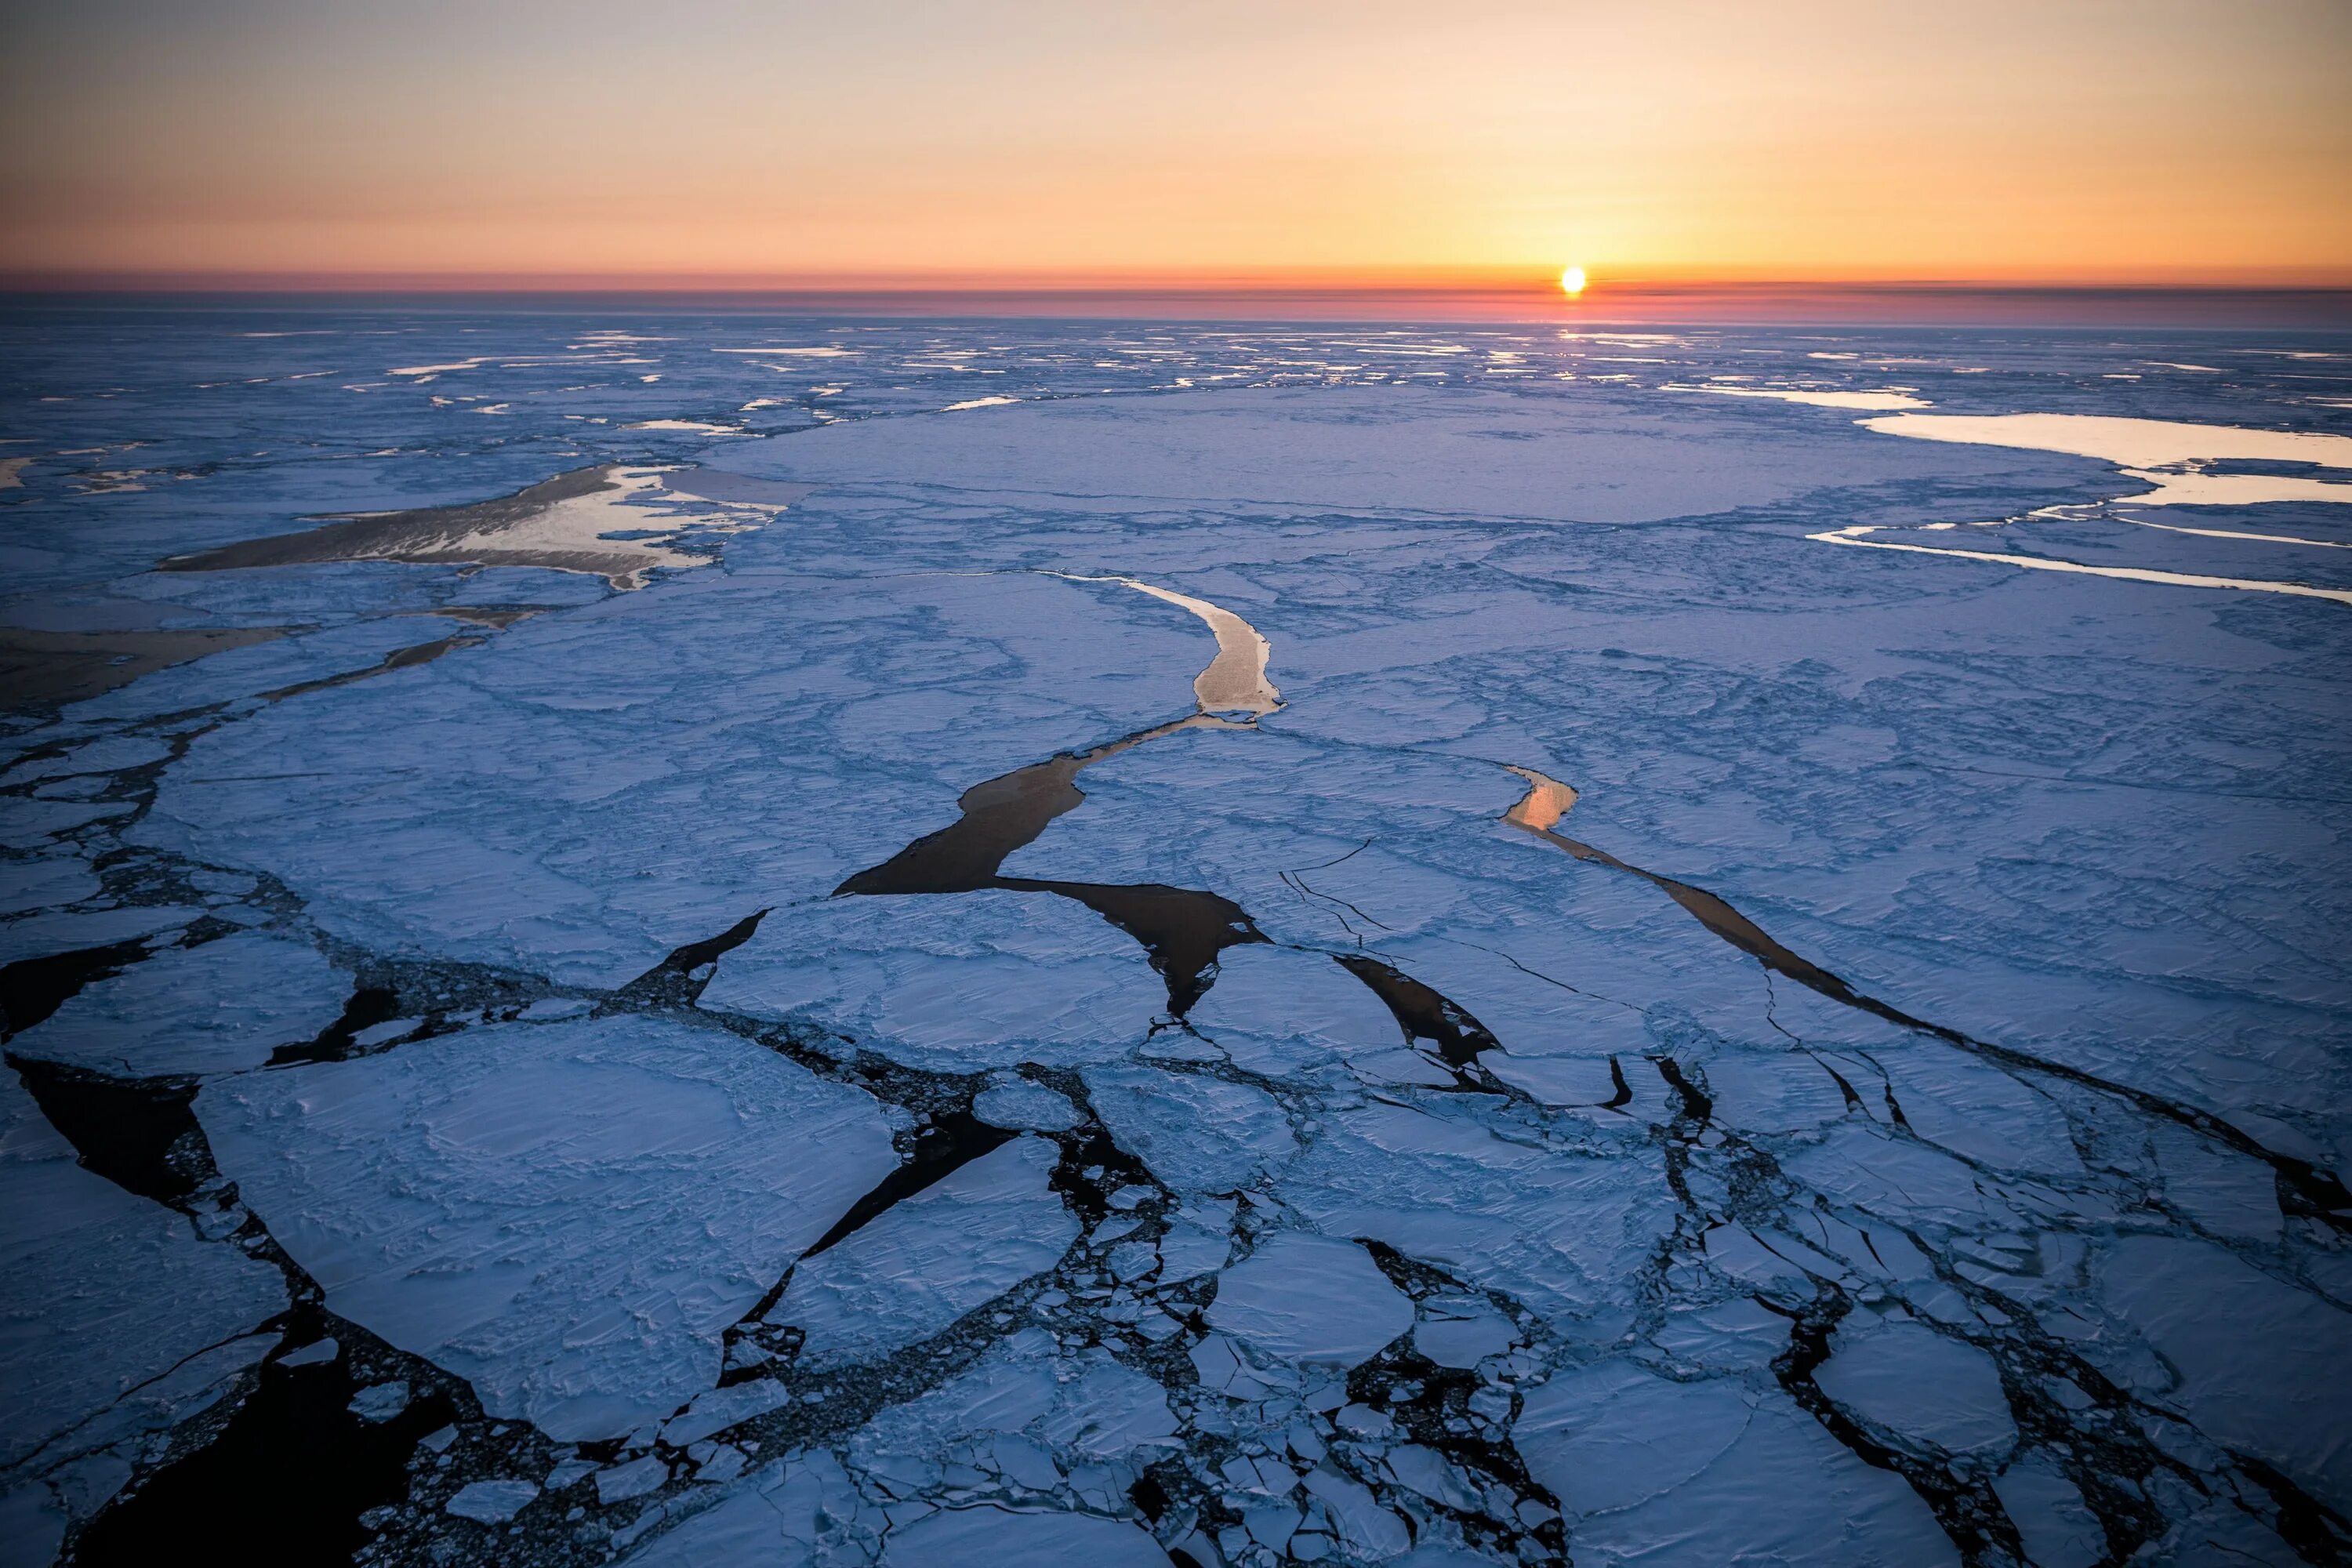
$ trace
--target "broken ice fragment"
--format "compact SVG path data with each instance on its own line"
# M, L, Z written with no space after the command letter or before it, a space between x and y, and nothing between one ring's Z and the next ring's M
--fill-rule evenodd
M393 1381L362 1388L349 1401L348 1408L363 1421L377 1424L391 1420L406 1409L411 1400L411 1386L404 1381Z
M21 1054L131 1078L235 1071L266 1065L276 1048L308 1041L336 1022L351 990L351 978L309 944L251 931L190 947L170 950L89 986L64 1003L47 1021L16 1037L11 1047Z
M645 1495L665 1485L668 1479L667 1467L659 1457L648 1455L640 1458L599 1471L595 1478L599 1502L607 1505Z
M530 1481L513 1479L499 1479L472 1482L455 1494L445 1506L451 1514L486 1523L501 1523L512 1518L538 1496L540 1488Z
M1057 1262L1079 1233L1078 1222L1047 1184L1059 1152L1043 1138L1016 1137L891 1208L798 1268L768 1321L801 1326L806 1335L803 1358L812 1366L865 1360L936 1333L961 1316Z
M1267 1172L1279 1169L1297 1154L1297 1144L1281 1104L1260 1089L1195 1074L1165 1072L1149 1068L1120 1066L1087 1069L1084 1079L1095 1108L1120 1147L1141 1159L1160 1180L1180 1193L1227 1193L1255 1185Z
M668 1420L662 1428L661 1440L674 1447L684 1447L787 1404L792 1397L789 1390L772 1380L760 1379L698 1394L688 1411Z
M1947 1453L1999 1456L2013 1443L2017 1435L1996 1363L1983 1350L1916 1323L1874 1324L1865 1312L1842 1323L1830 1359L1816 1371L1815 1381L1830 1398L1885 1429Z
M325 1289L328 1308L470 1380L492 1416L530 1418L560 1441L609 1436L665 1415L718 1378L721 1336L896 1159L875 1101L730 1033L637 1016L533 1026L511 1025L442 1037L382 1055L212 1081L195 1105L219 1164L278 1240Z
M1220 1275L1217 1294L1208 1311L1209 1322L1266 1352L1290 1362L1352 1367L1376 1354L1412 1325L1413 1309L1359 1245L1287 1231L1264 1240L1251 1257Z
M972 1109L977 1119L992 1126L1015 1131L1062 1131L1076 1126L1080 1120L1078 1112L1065 1097L1047 1088L1018 1078L1007 1078L996 1082L975 1097Z

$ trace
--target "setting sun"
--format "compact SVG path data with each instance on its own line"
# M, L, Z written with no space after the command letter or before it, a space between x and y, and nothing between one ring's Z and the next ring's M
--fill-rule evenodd
M1580 266L1569 266L1560 273L1559 287L1564 293L1571 297L1580 295L1585 289L1587 279L1585 270Z

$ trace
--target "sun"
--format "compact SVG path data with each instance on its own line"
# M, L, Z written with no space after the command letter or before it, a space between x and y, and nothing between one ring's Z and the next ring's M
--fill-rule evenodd
M1584 291L1587 282L1587 274L1582 267L1571 265L1564 268L1559 277L1559 287L1564 293L1571 297L1579 296Z

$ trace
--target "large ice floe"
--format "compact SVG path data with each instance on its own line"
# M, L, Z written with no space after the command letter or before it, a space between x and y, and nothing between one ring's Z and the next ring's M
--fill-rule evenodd
M734 1037L642 1018L505 1026L382 1055L210 1083L195 1106L220 1166L339 1313L467 1377L492 1415L529 1419L559 1440L614 1436L667 1414L718 1377L720 1334L894 1163L888 1131L870 1096L832 1084Z
M2352 1192L2347 523L2340 360L2296 334L2159 334L773 321L560 310L449 320L314 307L295 336L156 335L173 378L122 371L118 326L58 311L24 362L135 392L60 404L15 397L0 641L20 681L0 730L0 1166L10 1265L0 1334L0 1562L142 1563L213 1539L280 1560L411 1565L1475 1565L2327 1563L2352 1554ZM211 384L224 354L253 361L230 425Z

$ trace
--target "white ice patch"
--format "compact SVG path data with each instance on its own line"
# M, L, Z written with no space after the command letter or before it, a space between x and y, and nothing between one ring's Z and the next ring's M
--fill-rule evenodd
M815 1238L895 1164L888 1130L869 1095L832 1083L735 1036L654 1019L619 1017L579 1023L504 1026L431 1039L380 1056L212 1082L195 1104L219 1164L284 1247L322 1285L330 1309L470 1381L493 1416L531 1419L560 1442L611 1436L665 1415L718 1378L720 1337Z
M898 1407L882 1412L851 1439L850 1461L860 1468L938 1466L951 1459L950 1447L965 1443L980 1466L1002 1472L1011 1454L997 1446L996 1436L1016 1434L1048 1451L1065 1472L1084 1464L1129 1459L1147 1463L1178 1440L1178 1425L1160 1385L1097 1348L1066 1354L1044 1331L1030 1329L1015 1333L990 1349L971 1370ZM1055 1482L1034 1469L1034 1456L1022 1456L1032 1462L1017 1466L1025 1483L1048 1490Z
M1165 985L1134 941L1081 904L1049 893L985 890L949 896L851 896L774 913L748 943L726 955L700 1001L705 1007L822 1026L912 1067L951 1072L1009 1067L1029 1060L1063 1064L1123 1054L1143 1037L1165 1004Z
M2216 460L2297 462L2352 468L2352 436L2267 430L2230 426L2115 416L2033 413L1989 416L1905 414L1864 419L1860 424L1874 431L1921 440L2032 449L2100 458L2127 469L2164 468Z
M1739 387L1721 385L1672 385L1661 389L1677 392L1704 392L1725 395L1770 399L1822 407L1864 410L1918 409L1930 406L1929 401L1897 391L1847 391Z
M1067 1099L1054 1090L1022 1079L1007 1077L974 1096L973 1116L991 1126L1017 1131L1062 1131L1077 1126L1082 1117Z
M1413 1309L1359 1245L1328 1237L1286 1232L1265 1238L1249 1258L1223 1272L1207 1316L1211 1324L1266 1353L1291 1362L1349 1369L1374 1356L1413 1325Z
M122 1078L238 1071L264 1066L278 1047L308 1042L336 1022L351 992L352 979L308 943L245 931L194 947L169 950L81 990L42 1024L16 1037L10 1047L26 1057L76 1065Z
M1059 1150L1046 1140L1022 1136L961 1167L930 1187L898 1203L824 1252L800 1264L768 1321L802 1327L806 1335L803 1357L811 1366L871 1360L930 1335L1028 1278L1055 1266L1081 1228L1048 1184Z
M1635 522L1783 502L1820 488L1832 471L1851 484L1954 473L1954 465L1896 450L1874 449L1841 422L1806 437L1747 436L1679 405L1639 412L1483 391L1389 385L1223 389L1150 400L1089 397L1026 402L972 420L930 422L918 442L896 421L848 421L741 449L730 460L804 482L914 485L1105 510L1165 510L1171 502L1282 506L1449 518L1507 517L1558 521ZM1965 470L1978 475L2011 468L1979 456ZM1709 462L1689 461L1692 440L1706 440Z

